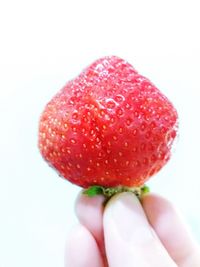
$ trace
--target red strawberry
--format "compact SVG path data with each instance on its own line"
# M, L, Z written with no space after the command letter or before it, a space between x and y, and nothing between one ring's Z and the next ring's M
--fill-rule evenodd
M40 119L39 132L39 144L40 150L45 160L58 171L61 176L74 183L85 188L94 185L98 185L107 187L124 186L130 187L143 185L146 180L161 169L169 161L172 144L176 136L177 126L177 112L169 100L146 78L140 75L129 63L115 56L100 58L82 72L78 77L68 82L64 87L47 105Z

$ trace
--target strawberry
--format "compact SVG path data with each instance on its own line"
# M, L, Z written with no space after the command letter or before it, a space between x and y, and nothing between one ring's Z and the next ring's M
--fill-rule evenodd
M95 185L106 187L139 187L166 164L170 158L172 145L177 133L177 112L170 101L146 78L141 75L127 62L115 56L100 58L82 72L78 77L68 82L47 105L40 118L39 133L39 147L42 155L49 165L56 169L59 174L71 182L84 188Z

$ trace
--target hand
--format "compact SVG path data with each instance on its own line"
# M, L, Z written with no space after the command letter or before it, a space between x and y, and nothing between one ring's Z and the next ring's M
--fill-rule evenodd
M90 198L82 195L79 196L76 205L76 210L77 216L81 224L73 230L68 240L66 252L66 267L103 267L107 266L112 267L200 267L200 251L198 245L192 238L187 228L173 206L168 201L163 198L153 194L148 194L144 196L140 202L134 194L130 193L122 193L113 197L106 205L104 210L103 205L104 199L101 195L94 198Z

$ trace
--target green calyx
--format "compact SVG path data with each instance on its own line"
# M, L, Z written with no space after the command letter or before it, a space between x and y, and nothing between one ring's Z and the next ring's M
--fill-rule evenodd
M150 191L149 187L145 185L143 185L139 187L125 187L121 186L113 187L106 187L95 185L83 190L83 194L88 196L89 197L93 197L97 195L104 195L107 199L118 193L127 192L129 192L133 193L139 198Z

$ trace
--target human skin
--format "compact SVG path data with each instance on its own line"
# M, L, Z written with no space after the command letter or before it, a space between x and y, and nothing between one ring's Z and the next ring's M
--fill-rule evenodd
M76 213L80 224L72 230L67 242L65 260L66 267L86 267L90 266L95 267L123 267L121 266L130 267L200 267L200 251L199 246L193 238L183 220L172 204L167 200L157 195L150 193L143 196L140 202L133 193L122 193L116 195L109 200L105 207L103 204L105 200L103 196L98 196L90 198L81 194L78 197L75 207Z

